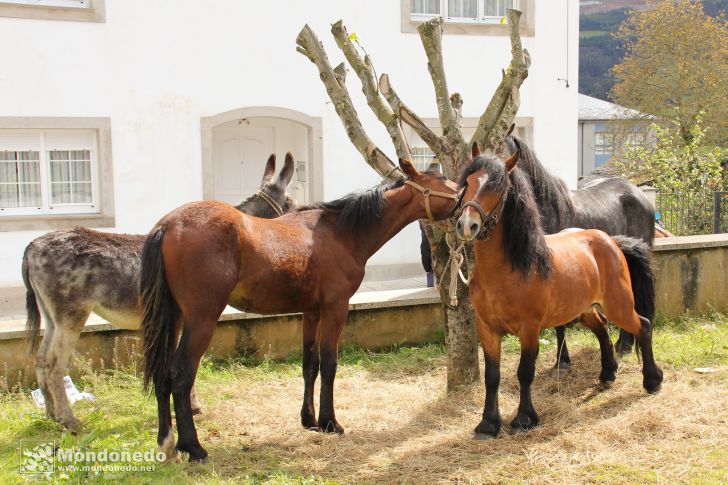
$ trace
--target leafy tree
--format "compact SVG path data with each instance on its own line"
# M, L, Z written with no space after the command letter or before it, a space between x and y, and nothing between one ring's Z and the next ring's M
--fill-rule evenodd
M728 142L728 50L728 24L724 16L712 17L706 15L701 3L688 0L652 0L646 10L633 11L614 36L625 43L626 52L623 61L611 69L617 81L611 93L618 103L655 116L664 125L671 119L674 109L678 108L680 136L684 144L690 145L695 134L700 112L706 130L706 142L725 146Z

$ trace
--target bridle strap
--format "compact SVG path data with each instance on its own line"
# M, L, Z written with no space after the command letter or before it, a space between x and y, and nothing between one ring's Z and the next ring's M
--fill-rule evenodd
M490 234L497 224L504 210L506 195L509 189L507 188L502 192L498 203L489 214L486 214L484 210L477 201L471 200L463 204L463 210L467 207L472 207L478 212L481 218L482 222L481 228L476 236L476 239L489 240Z
M434 223L436 222L432 214L430 206L429 197L432 196L436 196L451 199L457 201L459 200L459 194L454 194L436 191L423 187L416 183L410 180L406 180L404 183L411 186L422 193L424 197L425 201L425 207L429 222Z
M279 217L283 215L284 211L278 203L272 198L262 190L260 190L254 195L256 195L266 202L267 202L270 207L274 210Z

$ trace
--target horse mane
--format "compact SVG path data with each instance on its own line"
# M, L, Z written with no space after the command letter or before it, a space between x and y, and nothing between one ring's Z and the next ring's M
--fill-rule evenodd
M526 173L520 170L515 170L507 174L504 162L497 157L490 155L483 155L473 160L462 172L459 179L459 187L465 187L468 176L482 169L489 175L487 182L480 190L495 191L500 192L508 187L508 191L499 223L504 225L504 250L513 270L521 272L527 278L534 267L541 277L548 278L553 270L550 251L546 243L541 222L541 216Z
M542 217L545 233L554 233L570 225L575 213L574 207L567 187L564 181L548 172L538 159L530 147L521 139L514 135L509 135L504 142L512 154L517 150L520 152L517 168L525 174L531 186L533 194Z
M403 186L406 179L401 178L389 184L381 184L365 191L350 193L341 198L326 202L320 202L297 208L296 212L318 209L333 212L338 214L336 229L337 234L347 231L354 231L366 229L370 227L381 219L386 202L384 195L386 191Z

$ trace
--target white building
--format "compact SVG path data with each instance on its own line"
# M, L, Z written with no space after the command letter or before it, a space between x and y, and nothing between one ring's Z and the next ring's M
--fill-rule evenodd
M468 137L501 78L501 71L511 60L507 26L500 21L508 4L523 10L522 39L533 60L528 79L523 83L517 125L550 170L575 185L577 170L577 116L578 2L574 0L349 0L282 0L278 1L214 0L0 0L0 30L4 41L0 54L0 179L0 286L4 300L20 294L22 252L32 239L52 229L80 225L118 232L145 233L163 214L184 203L209 197L235 202L250 194L258 182L267 153L293 151L299 166L291 189L301 201L329 199L376 184L379 179L350 143L311 61L295 51L295 37L307 22L323 41L333 66L344 60L330 33L330 24L342 18L350 32L356 32L380 74L387 72L400 95L420 116L435 125L437 112L425 55L415 28L420 21L441 13L445 15L444 51L449 87L464 97L464 125ZM371 274L383 273L382 267L411 272L419 263L419 231L413 223L370 260ZM365 103L357 77L351 72L346 81L363 123L373 140L395 159L390 139Z

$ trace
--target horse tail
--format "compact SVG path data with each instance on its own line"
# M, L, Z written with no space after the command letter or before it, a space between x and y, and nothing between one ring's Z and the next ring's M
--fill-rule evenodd
M643 241L639 239L623 236L611 236L616 243L626 258L631 280L632 289L635 302L635 311L641 316L652 322L655 312L655 293L654 276L651 265L651 250L649 245Z
M151 379L155 388L167 379L168 365L176 348L177 334L177 327L180 311L178 306L171 294L166 280L164 264L162 253L162 244L165 231L164 227L157 226L150 233L145 242L142 253L140 285L140 293L143 309L143 316L141 324L144 346L144 390L148 389Z
M26 290L26 308L27 318L25 330L26 346L28 351L32 356L37 351L38 339L40 332L40 327L41 317L35 292L30 282L30 278L28 262L28 253L31 249L32 243L26 247L22 261L22 277Z

